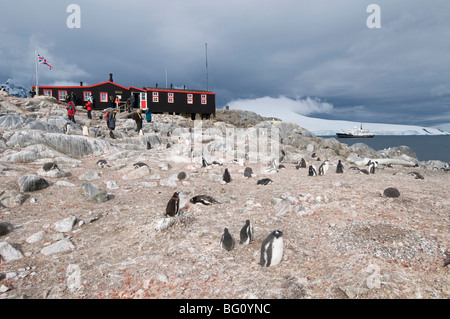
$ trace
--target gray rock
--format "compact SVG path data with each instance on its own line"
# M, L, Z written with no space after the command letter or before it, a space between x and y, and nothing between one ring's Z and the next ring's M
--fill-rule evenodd
M24 123L26 119L24 116L22 116L15 114L1 114L0 117L0 127L4 130L12 130L20 128Z
M119 187L120 186L116 183L118 182L112 181L107 181L106 184L106 188L109 189L118 189Z
M66 187L75 187L76 185L72 183L65 181L58 181L57 180L56 185Z
M93 170L92 170L85 172L83 175L79 176L79 179L85 181L93 181L99 179L100 179L100 177L97 171Z
M44 169L42 168L37 171L37 174L40 176L52 178L58 178L65 177L66 175L66 173L58 168L51 169L47 171Z
M151 170L150 170L148 166L141 166L140 168L134 169L128 173L123 176L122 177L123 180L130 180L139 179L147 176L150 175Z
M397 188L391 187L389 188L388 188L383 191L383 195L386 197L391 198L396 198L400 196L400 193Z
M18 182L20 189L21 192L31 192L41 190L47 188L50 184L43 178L39 176L31 174L27 175L26 175L19 178Z
M417 159L416 155L410 147L406 146L400 146L396 147L391 147L387 149L379 151L378 153L382 156L386 157L393 158L399 157L403 155L406 155L415 159Z
M0 205L2 205L5 207L10 208L17 207L23 204L29 196L15 190L6 190L0 197Z
M0 245L0 254L1 258L7 262L11 262L23 258L23 254L18 250L15 248L10 244L6 242L1 242Z
M9 228L8 224L4 223L5 222L0 222L0 236L3 236L9 233Z
M84 182L81 187L88 198L88 200L92 201L96 201L99 203L107 201L110 199L109 195L105 190L101 190L94 186L88 182Z
M373 149L367 145L363 143L356 143L349 147L349 149L350 151L362 156L368 157L372 157L377 156L377 152Z
M71 231L77 220L78 219L74 216L71 216L57 222L53 225L53 227L56 231L61 232L67 232Z
M43 248L41 251L42 254L47 256L50 255L69 251L75 248L75 247L68 239L64 239L56 242L55 243Z
M30 244L36 243L42 241L45 236L46 232L44 231L40 231L38 232L33 234L26 239L26 242Z
M57 133L50 133L34 130L30 130L28 131L20 131L16 132L11 136L6 144L9 147L13 147L16 145L21 148L32 145L40 144L45 145L67 156L74 158L81 158L93 154L102 154L106 148L110 150L113 148L109 143L104 140L98 139L93 139L88 137L73 135L69 135Z

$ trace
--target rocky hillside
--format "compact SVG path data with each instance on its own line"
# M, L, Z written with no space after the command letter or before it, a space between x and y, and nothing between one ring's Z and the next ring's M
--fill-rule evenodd
M181 116L153 115L153 123L144 122L142 133L135 132L135 122L125 113L120 114L112 138L100 111L94 111L92 120L87 119L86 112L79 106L73 123L67 120L65 105L52 98L19 98L0 93L0 298L333 298L449 298L448 267L444 266L448 258L450 186L447 163L437 161L419 162L411 149L401 146L380 153L361 143L350 147L333 138L321 139L295 124L264 118L252 112L220 110L213 119L192 121ZM271 267L259 266L262 242L272 230L283 230L284 248L281 264ZM247 245L239 244L239 233L248 218L256 231L254 241ZM174 218L165 216L167 203L175 192L179 192L180 210ZM220 247L220 239L226 226L236 241L234 249L228 252ZM189 201L196 195L210 195L218 202L208 205ZM326 160L328 165L325 175L309 176L308 166L314 165L317 171ZM335 173L338 160L344 165L343 174ZM374 175L367 164L370 160L377 163ZM222 179L226 168L232 179L226 182Z

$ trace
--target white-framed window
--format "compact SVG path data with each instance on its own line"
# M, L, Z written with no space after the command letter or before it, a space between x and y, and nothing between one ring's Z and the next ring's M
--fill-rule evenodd
M201 97L201 104L206 105L207 103L207 96L206 94L202 94Z
M189 93L187 95L187 104L193 104L193 94Z
M52 97L52 90L44 89L43 92L44 96Z
M168 103L174 103L174 93L168 93Z
M65 99L67 95L67 91L65 90L58 90L58 100L61 101L65 101Z
M85 102L89 101L89 97L93 94L92 93L91 91L83 91L83 96L84 102Z
M152 100L154 103L158 103L159 101L159 92L152 92Z
M100 92L100 102L108 102L108 93L106 92Z

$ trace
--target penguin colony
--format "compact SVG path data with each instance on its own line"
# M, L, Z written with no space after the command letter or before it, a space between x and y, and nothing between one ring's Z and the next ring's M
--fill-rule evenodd
M273 230L262 242L260 252L260 260L259 264L263 267L277 266L282 260L284 246L283 239L284 232L280 230ZM239 233L239 245L249 245L255 241L253 226L248 218ZM234 249L236 245L236 240L230 232L229 227L224 227L223 232L220 238L220 246L222 250L230 251ZM175 192L170 199L167 204L165 215L167 217L174 217L179 215L180 203L179 192ZM308 168L308 176L322 176L326 175L330 167L329 161L325 160L320 165L318 171L312 163ZM197 195L188 200L192 204L200 204L205 205L220 204L220 202L208 195ZM368 166L368 170L355 167L348 168L357 170L361 173L369 175L374 174L378 165L377 161L369 161L366 166ZM383 196L388 197L398 197L399 193L397 189L389 188L383 192ZM226 167L221 179L226 183L230 183L232 179L229 171ZM344 174L344 167L340 159L336 166L335 172L338 174ZM244 177L248 179L254 176L251 167L246 167L244 171ZM257 185L267 185L273 182L270 178L264 178L257 181ZM297 170L301 168L307 168L306 161L302 158L295 167ZM203 157L202 162L202 167L206 167L212 165L223 165L215 162L210 165ZM418 172L408 173L417 179L424 179ZM135 167L143 166L142 163L135 163ZM96 163L104 165L107 163ZM316 161L320 161L319 156Z

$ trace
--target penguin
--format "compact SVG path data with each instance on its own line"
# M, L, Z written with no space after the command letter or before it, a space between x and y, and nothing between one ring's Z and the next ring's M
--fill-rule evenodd
M447 250L444 254L445 254L446 258L444 261L444 267L448 266L450 263L450 251Z
M254 231L252 226L250 222L250 220L246 220L245 224L242 228L240 232L240 244L250 244L254 239Z
M319 166L319 174L320 176L324 176L328 170L329 166L329 162L330 161L326 160Z
M378 165L378 163L376 160L375 162L369 161L368 166L369 164L369 173L371 174L375 174L375 169Z
M309 168L308 175L311 176L317 176L317 173L315 168L314 165L310 165Z
M226 168L224 173L223 176L223 181L225 181L227 183L231 182L231 177L229 172L227 168Z
M204 157L202 157L202 167L207 167L209 165Z
M180 202L179 196L179 192L175 192L169 201L166 207L166 211L165 215L171 217L173 217L177 215L179 210L179 200Z
M406 175L414 176L416 180L417 179L422 179L423 181L424 177L418 172L410 172Z
M107 162L107 161L103 159L99 159L101 160L98 160L96 164L98 166L96 167L102 168L106 167L108 163Z
M300 166L300 168L306 168L306 162L304 158L302 158L299 164Z
M283 249L284 247L282 235L285 234L279 230L275 230L264 240L261 246L261 252L260 265L264 267L274 266L280 263L283 255Z
M303 157L302 159L301 157L301 160L299 162L295 167L296 169L305 168L306 168L306 162Z
M190 199L190 203L191 203L195 204L200 203L204 205L210 205L214 203L221 204L217 200L212 197L208 195L199 195L195 196Z
M364 174L369 175L369 171L365 169L361 169L359 170L361 174Z
M273 182L272 180L268 178L265 178L257 181L257 185L267 185Z
M49 162L43 165L43 169L46 173L47 172L53 169L59 169L57 165L57 164Z
M225 227L224 230L224 232L221 238L220 242L221 248L226 249L224 250L230 251L234 248L235 244L235 240L234 239L231 235L228 230L229 229Z
M147 150L153 149L152 148L151 143L148 141L147 140L146 146Z
M149 167L148 166L146 163L140 162L138 162L134 164L133 165L135 169L145 166Z
M244 171L244 177L250 178L250 176L251 178L253 173L252 168L248 167L246 167Z
M339 161L338 159L338 163L336 169L336 173L341 174L343 173L343 166L340 159Z

